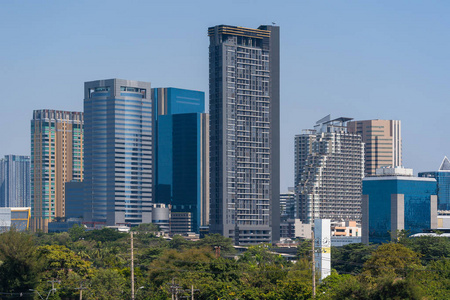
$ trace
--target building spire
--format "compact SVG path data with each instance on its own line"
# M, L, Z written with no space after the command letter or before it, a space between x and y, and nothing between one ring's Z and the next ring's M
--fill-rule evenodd
M449 159L445 156L440 166L439 171L450 171L450 163Z

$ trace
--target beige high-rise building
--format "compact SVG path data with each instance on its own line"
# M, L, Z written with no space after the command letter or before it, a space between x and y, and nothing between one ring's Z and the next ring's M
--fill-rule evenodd
M35 110L31 122L31 186L32 226L34 231L39 230L46 232L48 231L48 223L57 218L61 218L65 217L65 183L72 180L83 181L83 113L53 110L46 110Z
M365 143L365 175L368 176L375 175L376 169L382 167L393 167L402 166L402 149L401 126L401 121L397 120L377 120L352 121L347 123L348 132L361 135L363 143Z

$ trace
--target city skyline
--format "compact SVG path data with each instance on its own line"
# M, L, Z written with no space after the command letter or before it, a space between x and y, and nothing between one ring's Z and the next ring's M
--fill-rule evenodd
M9 141L0 150L0 157L8 154L29 155L30 150L28 122L30 112L35 109L82 110L82 91L83 82L100 78L127 78L152 82L153 86L174 86L208 92L208 69L206 28L219 24L232 24L253 28L260 24L275 22L281 27L281 192L286 191L288 186L293 186L293 136L324 114L345 115L359 120L372 119L402 120L404 165L413 168L416 172L434 169L450 146L450 141L441 139L449 125L442 108L450 89L446 86L448 63L446 58L450 45L442 36L449 24L447 17L450 7L447 3L422 4L409 2L345 3L291 3L285 6L268 9L269 1L257 7L248 2L240 4L241 10L232 9L233 5L216 14L208 13L214 9L199 2L200 10L193 5L181 2L177 5L137 3L129 4L139 16L144 16L150 8L173 12L171 19L157 14L151 18L137 17L127 24L114 24L113 20L122 13L118 5L104 6L98 3L89 3L90 10L85 9L88 2L39 4L31 2L7 3L1 13L1 32L10 43L3 49L0 64L3 70L0 81L5 92L0 111L0 127L13 129L0 133L0 139ZM118 31L125 42L119 44L115 38ZM177 46L182 43L187 44L181 52ZM99 16L100 7L108 12ZM103 22L105 26L94 25Z

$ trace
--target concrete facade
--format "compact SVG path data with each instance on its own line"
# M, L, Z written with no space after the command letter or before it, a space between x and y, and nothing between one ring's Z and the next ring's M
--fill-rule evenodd
M279 86L280 76L279 27L263 25L257 29L220 25L207 29L210 40L209 52L210 122L210 168L211 184L210 233L219 233L234 240L237 245L279 241L280 215L279 199L280 193L280 95Z
M347 123L348 132L361 135L362 141L365 145L365 176L375 175L376 169L382 167L393 167L402 166L402 146L401 121L397 120L380 120L375 120L353 121Z
M330 114L317 122L313 130L306 130L301 134L295 136L295 161L296 207L296 217L305 223L312 224L315 219L331 219L332 222L353 220L359 222L361 218L361 201L362 181L364 169L364 146L359 135L348 133L345 123L352 119L343 117L332 120Z

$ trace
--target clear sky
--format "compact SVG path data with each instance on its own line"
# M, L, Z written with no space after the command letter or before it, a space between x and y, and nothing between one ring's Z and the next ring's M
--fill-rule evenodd
M90 80L117 78L150 81L153 87L176 87L206 91L208 97L208 27L223 24L256 28L260 25L275 22L281 29L281 191L293 185L293 136L314 125L315 121L330 113L335 117L344 116L359 119L398 119L402 121L404 165L418 171L436 170L445 154L450 156L449 118L450 72L450 1L244 1L97 1L89 0L67 1L4 1L0 5L0 156L7 154L30 154L30 121L33 109L82 110L83 83Z

